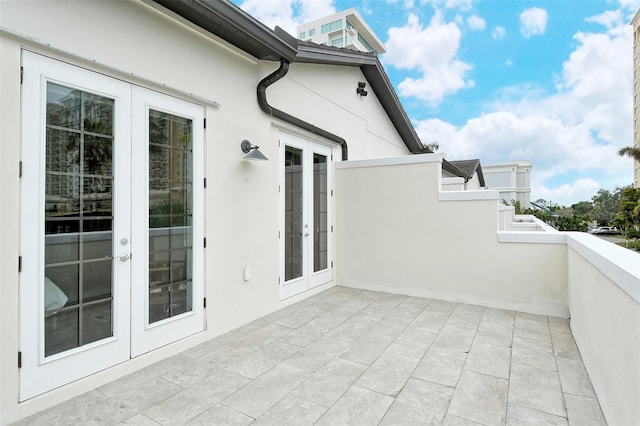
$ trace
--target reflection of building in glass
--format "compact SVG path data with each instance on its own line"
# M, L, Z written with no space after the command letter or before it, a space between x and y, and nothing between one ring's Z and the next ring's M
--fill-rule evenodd
M166 190L170 187L180 183L190 181L191 171L190 155L191 151L191 120L151 110L149 123L150 143L150 164L149 177L155 185L150 189ZM162 184L165 180L169 184Z
M112 204L112 188L113 100L50 83L47 87L46 134L46 164L45 197L47 218L57 222L47 224L47 233L79 231L77 220L81 216L111 216ZM60 222L64 218L72 219L76 222Z
M170 221L175 225L175 216L191 215L192 147L192 120L157 111L149 110L149 200L150 214L156 217L152 219L151 226L156 227L168 226ZM158 217L164 215L164 219Z

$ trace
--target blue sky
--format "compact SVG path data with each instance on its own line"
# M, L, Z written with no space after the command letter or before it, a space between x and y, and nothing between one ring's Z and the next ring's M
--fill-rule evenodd
M632 27L628 24L640 5L640 0L326 0L232 0L238 5L271 28L278 25L295 35L297 25L352 7L356 9L387 47L387 52L379 57L423 143L437 142L448 160L479 158L484 165L521 160L533 162L531 200L542 199L563 205L590 199L600 188L611 189L632 183L633 161L616 155L619 147L633 145Z

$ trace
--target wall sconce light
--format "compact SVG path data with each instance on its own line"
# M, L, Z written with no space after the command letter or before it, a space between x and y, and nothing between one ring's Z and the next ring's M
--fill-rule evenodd
M365 82L358 82L358 87L355 92L361 96L367 96L368 92L365 90L366 84Z
M245 160L260 161L265 161L269 159L259 151L259 147L251 144L248 140L243 140L241 143L241 149L246 155L244 157Z

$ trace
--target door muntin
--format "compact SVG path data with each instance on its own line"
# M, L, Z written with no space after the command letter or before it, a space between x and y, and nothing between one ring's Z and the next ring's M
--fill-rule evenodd
M300 293L321 284L327 283L332 279L331 256L332 249L331 208L331 185L332 171L330 147L319 144L290 135L281 134L281 165L281 256L280 265L281 277L280 298L283 299Z
M193 306L192 292L193 242L193 120L166 112L149 109L149 265L148 322L150 324L191 311Z
M44 355L47 357L113 336L113 255L113 187L114 99L48 81L46 85L44 239L45 243L44 270Z
M329 203L328 174L328 156L314 152L313 155L313 271L314 273L328 269L328 255L329 225L328 218L329 214L328 207Z
M285 195L284 213L285 217L285 258L284 256L285 281L289 281L303 276L304 256L303 249L304 245L305 233L309 231L305 228L304 219L303 199L305 194L304 185L303 150L299 148L291 146L285 146L285 185L284 189Z

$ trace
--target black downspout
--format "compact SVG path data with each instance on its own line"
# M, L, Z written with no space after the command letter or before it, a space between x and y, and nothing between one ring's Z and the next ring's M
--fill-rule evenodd
M289 68L289 64L286 60L281 59L279 68L259 82L257 89L257 93L258 103L261 109L267 114L304 129L330 140L340 145L342 150L342 161L348 161L348 148L346 140L336 135L304 121L271 106L266 99L266 89L271 85L283 78L287 73Z

